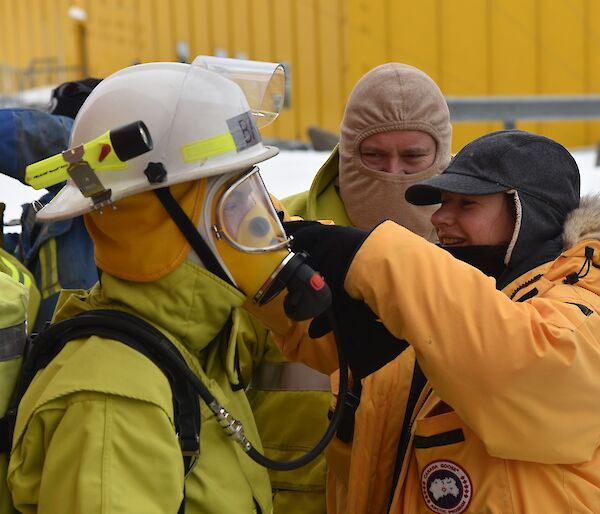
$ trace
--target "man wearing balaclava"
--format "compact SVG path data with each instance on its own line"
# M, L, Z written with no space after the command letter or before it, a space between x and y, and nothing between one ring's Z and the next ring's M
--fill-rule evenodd
M305 219L333 220L337 225L349 225L369 230L384 220L391 219L432 241L436 240L435 232L429 219L435 208L414 206L405 200L405 190L413 184L441 173L449 163L451 154L451 128L448 108L441 90L428 75L413 66L397 63L387 63L371 70L357 82L348 100L341 125L341 142L317 174L309 190L282 201L291 215L298 215ZM391 476L394 464L394 450L397 446L399 430L394 430L402 421L406 407L409 380L399 382L398 377L410 377L415 369L415 353L409 348L389 364L362 380L355 375L351 396L356 401L345 406L346 415L336 437L326 450L327 478L327 513L343 513L347 510L349 482L357 483L366 479L364 470L369 469L381 477ZM293 385L295 391L304 390L302 402L316 412L327 411L331 396L329 392L315 392L308 379L306 386L300 378ZM386 502L387 496L373 491L369 501ZM385 412L386 423L371 423L380 412ZM360 467L351 465L356 452L361 452ZM331 389L336 393L337 389L337 372L331 378ZM391 449L385 459L380 453L381 444ZM385 482L374 480L370 482L385 488ZM275 384L268 384L271 389L283 389ZM323 426L327 423L324 417L320 422Z
M287 198L284 203L290 213L308 219L330 219L340 225L351 225L368 230L385 219L391 219L430 240L436 240L429 218L433 211L413 206L405 200L404 193L411 184L438 174L446 167L450 160L451 128L448 107L440 89L428 75L413 66L397 63L387 63L371 70L358 81L350 95L341 125L340 143L316 176L309 191Z

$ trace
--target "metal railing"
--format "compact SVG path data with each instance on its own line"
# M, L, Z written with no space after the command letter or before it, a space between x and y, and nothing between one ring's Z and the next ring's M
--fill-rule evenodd
M79 79L85 77L85 68L80 65L62 65L56 57L44 57L31 60L27 67L20 68L0 63L0 107L26 106L33 107L40 107L49 101L49 93L47 98L41 98L45 95L35 94L35 89L52 87L67 81Z
M446 97L452 122L475 121L501 121L506 129L514 129L517 121L582 120L600 119L600 95L538 95L534 96L494 96L464 97L452 96Z

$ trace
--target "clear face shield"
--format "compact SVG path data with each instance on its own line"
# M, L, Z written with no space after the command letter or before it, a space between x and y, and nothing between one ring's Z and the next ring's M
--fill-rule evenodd
M211 213L205 212L203 217L210 220L210 224L203 227L216 256L237 287L256 303L265 303L281 289L274 285L277 276L293 256L289 248L289 242L257 168L253 166L248 172L232 177L231 173L211 179L207 199L206 206L210 206ZM252 120L233 119L230 128L238 151L260 137L257 130L269 124L278 116L284 100L285 74L282 64L205 56L197 56L191 66L216 73L236 83L242 91L248 103ZM213 139L212 146L214 152L215 143Z
M282 64L265 62L207 56L197 56L192 64L219 74L231 80L240 86L245 95L258 128L263 128L276 119L279 114L284 102L285 88L285 72Z

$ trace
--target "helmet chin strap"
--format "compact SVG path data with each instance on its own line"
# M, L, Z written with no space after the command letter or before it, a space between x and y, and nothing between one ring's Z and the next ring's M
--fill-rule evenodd
M155 194L167 212L173 220L207 270L217 276L230 285L235 286L226 272L216 258L205 241L199 233L193 223L172 195L168 187L153 190Z

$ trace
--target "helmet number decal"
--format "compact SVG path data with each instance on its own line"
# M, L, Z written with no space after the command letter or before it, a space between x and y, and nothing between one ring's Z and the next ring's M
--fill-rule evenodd
M253 118L250 112L246 112L227 120L227 124L230 132L234 140L237 153L259 143L261 139Z

